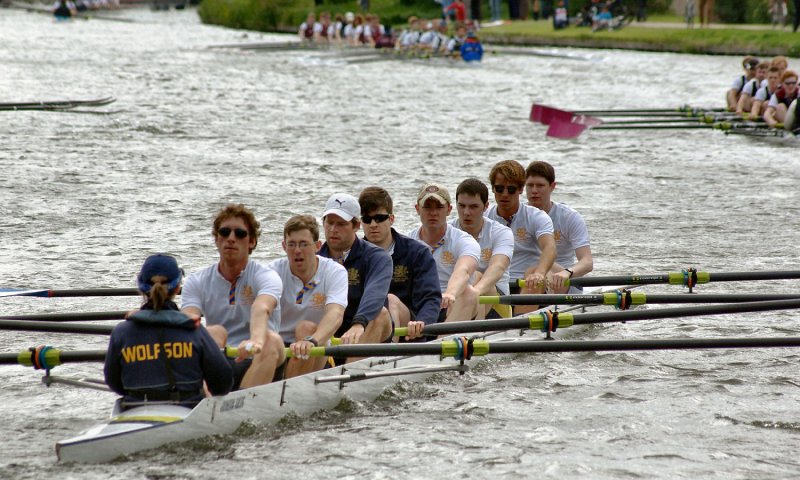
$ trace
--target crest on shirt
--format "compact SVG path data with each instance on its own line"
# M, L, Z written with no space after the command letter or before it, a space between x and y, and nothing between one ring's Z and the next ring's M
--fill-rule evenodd
M560 241L562 237L562 234L560 230L556 230L555 232L554 230L554 237L555 241Z
M395 265L394 267L392 280L393 282L404 283L409 280L409 275L408 268L404 265Z
M520 227L515 230L515 236L517 240L522 241L526 240L528 237L528 232L522 227Z
M485 248L481 249L481 260L485 262L487 262L491 259L492 255L492 251L493 252L491 248Z
M321 293L316 293L311 296L310 303L311 308L320 308L324 307L326 300L326 295Z
M358 285L360 282L359 272L358 269L354 268L350 268L349 270L348 268L348 284L351 285Z
M245 305L251 305L254 303L255 297L252 287L250 285L246 285L243 289L240 299L241 303Z
M445 265L452 265L456 262L455 261L454 257L451 251L446 250L441 253L441 262Z

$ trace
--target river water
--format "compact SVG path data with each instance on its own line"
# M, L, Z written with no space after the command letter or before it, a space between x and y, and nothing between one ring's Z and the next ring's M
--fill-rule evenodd
M550 139L526 117L533 101L571 108L718 106L738 69L738 58L610 51L565 51L574 59L488 55L480 67L392 61L351 64L339 57L308 52L267 52L206 49L209 45L281 38L201 25L194 11L159 13L136 9L117 14L136 22L80 21L56 23L46 16L0 9L0 90L3 102L116 96L117 102L102 109L125 111L112 115L0 111L0 288L83 288L132 286L141 261L153 251L170 251L191 272L215 261L209 220L227 202L243 202L254 209L265 228L254 258L264 261L279 257L282 222L295 213L319 214L329 194L381 184L393 194L400 231L415 225L414 196L421 183L432 179L453 187L468 175L485 179L492 164L502 159L547 160L557 168L556 198L582 211L590 227L596 274L662 273L692 266L708 271L798 269L800 165L795 146L701 130L595 131L572 141ZM423 384L401 383L373 403L350 403L308 419L292 418L276 426L243 428L235 435L172 446L106 466L57 464L53 444L106 417L115 396L108 393L40 384L40 373L14 366L0 367L0 479L124 477L128 479L337 477L342 478L791 478L799 471L796 449L800 436L800 351L776 350L556 354L490 358L464 377L440 375ZM577 333L579 339L797 335L800 322L793 311L600 325ZM137 299L107 298L81 299L2 298L2 314L134 309ZM105 337L3 331L0 336L3 353L45 343L69 349L104 349ZM797 292L798 281L702 285L700 292ZM101 377L98 364L60 366L54 374ZM653 293L678 292L680 287L645 288Z

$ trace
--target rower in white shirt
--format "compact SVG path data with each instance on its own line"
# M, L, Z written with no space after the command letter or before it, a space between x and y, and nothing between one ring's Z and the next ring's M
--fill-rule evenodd
M511 228L515 241L515 247L509 271L512 281L516 279L524 279L527 284L521 293L538 294L545 292L547 274L555 263L556 251L552 221L546 213L534 207L521 203L520 198L525 182L525 170L519 162L512 160L507 160L496 163L491 170L489 176L496 202L485 215ZM517 306L514 313L522 313L533 310L535 306ZM519 293L513 289L511 293Z
M485 184L476 178L469 178L460 183L456 191L456 203L458 218L449 221L451 225L470 234L479 244L481 253L476 270L474 288L482 295L496 296L509 294L509 276L508 269L514 252L514 237L511 229L498 222L483 216L489 205L489 192ZM495 309L487 309L482 304L479 308L479 318L494 318L510 315L510 309L497 308L505 310L502 314Z
M480 256L480 247L475 239L467 233L447 224L447 218L452 210L451 199L448 191L444 186L434 183L428 183L420 189L415 207L422 222L421 226L409 232L407 236L423 242L430 248L437 266L442 297L441 308L447 310L445 321L461 321L475 318L477 312L478 290L469 283L477 267Z
M287 378L322 369L327 357L307 357L312 347L326 344L341 325L347 303L348 279L346 270L337 261L315 255L321 245L319 227L315 218L309 215L297 215L290 218L284 226L284 238L282 244L286 257L272 261L267 265L280 276L283 283L283 293L281 297L281 315L279 332L284 342L292 351L294 355L289 361L286 367Z
M549 292L554 293L565 293L580 294L583 290L564 284L571 278L581 277L593 271L593 261L588 230L583 217L573 209L561 203L553 202L551 196L556 185L554 168L548 163L541 161L534 161L526 168L526 181L525 185L528 204L546 212L550 217L553 223L557 254L556 261L548 274Z

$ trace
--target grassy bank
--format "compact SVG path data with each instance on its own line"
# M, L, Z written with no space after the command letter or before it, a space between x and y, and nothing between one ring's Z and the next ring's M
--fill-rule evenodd
M691 53L732 54L751 54L763 56L782 55L800 57L800 33L793 33L789 30L755 29L731 28L698 29L688 29L677 23L673 26L656 26L635 23L616 31L601 31L593 33L589 28L570 27L556 32L548 22L524 21L483 30L481 38L488 43L531 45L554 45L599 48L614 48Z

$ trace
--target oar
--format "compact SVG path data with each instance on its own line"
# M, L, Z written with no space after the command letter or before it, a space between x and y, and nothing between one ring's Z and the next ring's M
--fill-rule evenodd
M564 139L570 139L578 137L582 133L589 128L593 130L642 130L685 129L711 129L727 131L735 129L744 129L749 128L753 129L764 128L769 128L765 124L721 122L710 124L685 124L663 125L607 125L591 126L583 124L571 122L562 122L554 119L551 123L546 133L546 136Z
M44 106L52 106L54 107L67 105L74 106L80 105L81 106L100 106L109 104L114 102L115 98L111 96L97 99L87 100L68 100L48 101L26 102L6 102L0 103L0 109L5 109L9 107Z
M548 106L534 104L531 109L530 118L531 121L541 123L545 125L549 125L554 122L573 122L591 126L598 125L603 123L600 119L586 115L582 115Z
M17 353L0 353L0 365L14 365L31 366L37 369L50 369L63 363L90 362L105 361L106 350L68 351L64 351L47 346L39 346Z
M647 309L580 314L546 311L528 315L504 319L478 320L462 322L449 322L426 325L422 333L426 335L447 335L474 332L497 331L516 329L541 330L546 332L581 324L610 323L698 316L755 312L800 308L800 299L791 299L787 300L778 300L729 304L670 308ZM407 327L395 328L395 336L407 336Z
M0 316L0 320L14 320L37 321L54 321L61 322L84 321L115 320L120 319L124 319L129 311L107 311L105 312L62 313L56 314L34 314L22 315Z
M480 339L470 340L466 338L439 342L423 343L346 345L330 347L316 347L311 349L310 356L360 357L430 355L460 359L491 354L572 352L601 351L619 351L685 349L775 348L800 346L800 337L757 337L753 338L664 339L660 340L576 341L568 341L564 340L555 342L539 341L493 342Z
M775 280L796 279L800 278L800 270L773 271L717 272L708 272L691 270L678 272L671 272L660 274L605 276L573 278L568 281L569 285L580 287L588 287L620 285L668 284L685 286L691 288L695 285L713 282L742 281ZM525 280L511 280L510 287L518 286L524 288Z
M0 297L22 296L45 297L53 298L60 297L81 297L104 296L138 296L142 294L135 288L101 288L97 289L79 289L49 290L45 289L35 290L0 289Z
M76 324L57 322L33 321L11 320L0 320L0 330L23 331L34 331L60 333L93 334L110 335L115 326L109 325L81 324Z
M460 339L426 343L344 345L327 347L313 347L309 356L360 357L427 355L460 359L491 354L577 352L598 351L627 351L689 349L777 348L794 347L800 346L800 337L755 337L749 338L666 339L654 340L559 341L555 342L540 341L492 342L480 339ZM40 347L17 353L0 353L0 364L30 366L39 369L50 369L65 363L104 361L106 352L102 350L84 351L63 351L49 347ZM291 358L291 352L287 350L287 356Z
M529 294L494 296L483 296L479 297L479 303L491 305L499 304L506 305L579 305L583 304L596 305L612 305L624 310L632 305L687 303L732 303L794 299L800 299L800 294L658 294L648 294L644 292L618 291L598 294L559 295L555 294Z

